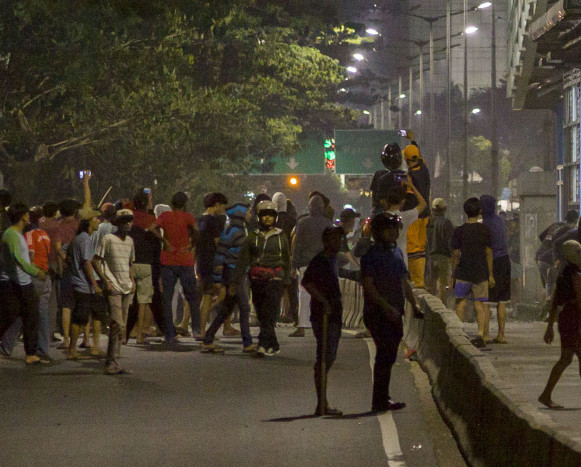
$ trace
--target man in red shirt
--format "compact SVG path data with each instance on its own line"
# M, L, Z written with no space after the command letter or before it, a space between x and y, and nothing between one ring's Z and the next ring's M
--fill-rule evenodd
M186 211L186 206L188 198L184 192L178 192L173 195L171 202L172 211L162 213L148 229L158 235L165 245L161 253L162 274L161 274L163 293L165 343L172 344L176 342L176 334L173 322L172 307L172 302L175 286L178 279L180 280L186 299L190 305L193 333L200 333L199 309L196 305L196 291L197 285L194 267L195 263L193 254L197 233L197 224L194 216ZM159 232L163 228L163 237Z

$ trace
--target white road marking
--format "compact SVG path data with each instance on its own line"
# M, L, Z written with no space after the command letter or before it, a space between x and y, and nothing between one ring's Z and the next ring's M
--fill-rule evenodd
M384 450L388 459L388 465L392 467L404 467L406 466L399 442L398 432L391 412L389 411L377 416L380 425L382 436ZM370 357L370 363L373 379L373 371L376 349L372 339L366 338L365 340L368 346Z

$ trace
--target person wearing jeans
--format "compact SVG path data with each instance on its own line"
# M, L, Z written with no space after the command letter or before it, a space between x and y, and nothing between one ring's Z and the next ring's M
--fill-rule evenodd
M251 219L251 210L248 204L238 203L225 209L229 220L229 226L221 233L216 254L214 260L214 272L213 277L214 283L227 289L232 282L232 278L240 252L247 238L247 224ZM240 324L243 346L243 352L248 353L256 351L257 346L252 341L249 322L250 308L244 280L238 284L234 295L227 294L219 310L218 314L205 334L202 351L206 353L224 353L223 349L213 344L215 335L219 328L231 314L237 304L240 312Z
M29 365L40 363L50 363L49 359L37 356L38 344L38 313L37 302L32 281L32 276L42 280L46 280L46 273L30 262L29 249L25 238L22 233L25 226L29 224L30 216L28 207L22 203L17 203L9 208L7 215L12 225L4 233L2 237L2 265L4 270L2 276L2 306L3 319L0 325L0 340L19 316L22 318L23 324L24 344L26 355L25 363Z
M200 333L200 314L196 299L197 287L194 267L195 263L193 253L197 237L197 224L194 216L186 211L188 196L182 192L176 192L171 199L172 211L163 212L148 229L163 242L164 247L161 253L164 320L165 343L172 345L177 341L176 332L173 322L172 307L172 302L175 286L178 279L182 285L186 299L190 305L192 325L192 330L195 335Z
M248 267L250 266L249 276L252 293L252 298L260 325L259 341L256 356L273 356L279 353L280 349L275 330L276 319L280 309L280 304L284 286L290 284L290 254L287 238L282 230L275 227L275 223L277 215L276 206L272 201L261 201L256 208L259 224L259 228L248 235L243 245L237 262L232 281L228 288L228 294L234 296L237 292Z

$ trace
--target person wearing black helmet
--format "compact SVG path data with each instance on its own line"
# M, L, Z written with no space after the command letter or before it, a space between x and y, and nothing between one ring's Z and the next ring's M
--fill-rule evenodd
M376 346L376 358L374 367L373 382L372 411L377 413L392 410L397 410L405 407L405 403L392 401L389 390L392 367L396 360L399 344L403 336L403 320L405 298L410 302L416 313L420 313L411 285L401 249L396 245L402 226L401 218L395 214L384 213L376 216L371 222L371 229L374 243L361 259L361 280L364 293L364 322L372 337Z
M250 268L248 273L252 294L252 298L260 325L260 331L256 356L274 356L280 352L280 347L276 336L275 327L276 320L280 305L284 286L290 284L290 257L288 241L283 231L275 226L277 215L276 204L271 201L261 201L255 206L259 223L257 229L249 233L241 250L230 286L228 290L228 295L235 295L246 271Z
M370 189L372 193L372 204L374 212L382 211L381 200L385 200L390 189L396 188L400 186L406 181L406 175L404 171L400 169L402 162L402 151L397 143L385 144L381 154L381 161L386 170L378 170L374 175Z

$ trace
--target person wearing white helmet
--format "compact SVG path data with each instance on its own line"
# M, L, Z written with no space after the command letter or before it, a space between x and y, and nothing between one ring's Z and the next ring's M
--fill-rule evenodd
M260 331L256 356L274 356L280 352L280 348L275 331L276 318L279 310L284 286L290 284L290 257L288 241L283 231L275 226L277 215L276 204L271 201L261 201L256 208L258 223L258 228L249 234L241 250L231 284L228 291L229 295L234 295L246 272L250 268L248 273L252 294L252 298L260 325Z

